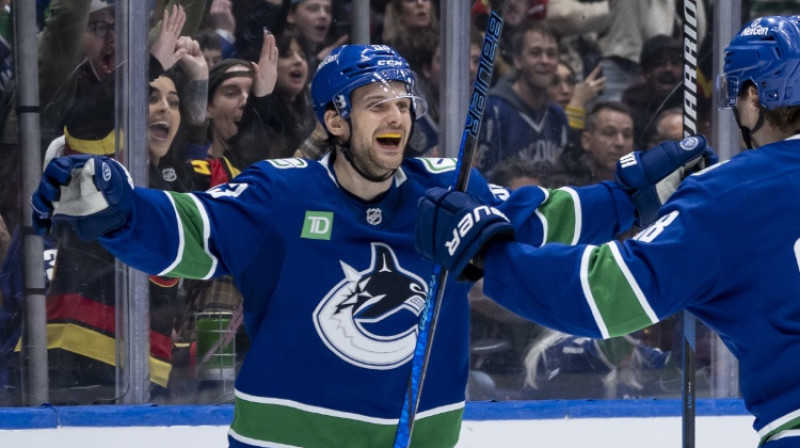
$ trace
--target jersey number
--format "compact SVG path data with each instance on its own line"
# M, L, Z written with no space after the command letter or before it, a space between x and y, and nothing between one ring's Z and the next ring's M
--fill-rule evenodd
M663 216L648 227L637 234L634 239L644 242L651 242L663 232L668 225L672 223L679 214L677 210Z

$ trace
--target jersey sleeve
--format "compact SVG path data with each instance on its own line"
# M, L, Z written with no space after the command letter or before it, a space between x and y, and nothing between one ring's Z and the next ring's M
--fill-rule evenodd
M100 239L101 243L113 254L128 265L148 273L157 275L198 279L206 279L230 273L230 262L236 262L233 255L225 251L235 252L237 248L248 247L247 236L270 234L264 223L269 224L269 219L264 219L270 212L269 189L265 187L263 173L257 169L250 169L237 178L235 182L220 185L205 192L181 193L141 188L134 189L134 205L131 218L126 226Z
M721 272L721 257L726 256L718 250L699 250L699 248L721 248L716 231L718 213L710 206L704 191L700 187L683 189L665 208L660 219L631 239L623 241L611 241L601 245L581 244L570 246L558 243L546 244L540 248L516 242L496 244L489 249L485 263L484 292L494 300L526 318L566 333L597 338L607 338L627 334L650 325L712 294L714 280Z
M498 207L508 216L515 228L517 241L536 246L554 242L572 245L582 243L595 243L607 241L631 227L634 216L634 209L627 195L614 182L604 182L594 185L578 188L565 187L557 189L545 189L533 186L520 188L510 193L506 191L505 202Z

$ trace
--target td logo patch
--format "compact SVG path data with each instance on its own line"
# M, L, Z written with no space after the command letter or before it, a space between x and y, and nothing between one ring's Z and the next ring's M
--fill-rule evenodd
M323 240L330 240L333 221L333 212L313 211L306 211L302 229L301 238Z

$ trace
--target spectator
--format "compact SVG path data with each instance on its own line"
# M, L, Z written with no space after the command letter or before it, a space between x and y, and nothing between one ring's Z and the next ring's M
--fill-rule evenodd
M562 107L568 118L570 128L577 131L583 131L587 105L591 103L602 90L605 84L605 80L602 76L602 65L597 65L584 80L580 80L570 66L564 62L559 62L555 75L548 89L548 95L552 101Z
M409 63L415 72L421 72L423 64L429 62L439 41L439 24L437 14L432 0L392 0L387 3L384 17L382 42L398 51Z
M250 63L244 60L229 58L221 61L210 70L209 79L207 116L209 120L210 145L208 149L208 157L220 159L229 147L229 140L235 136L239 131L237 123L241 120L249 97L252 84L254 71Z
M429 60L423 63L420 74L419 90L422 96L426 98L429 108L428 113L423 117L417 120L414 131L407 147L407 156L424 156L435 157L441 155L438 146L438 133L440 89L442 62L441 57L441 46L437 45ZM470 33L469 62L469 74L468 83L464 90L465 95L469 94L474 84L478 69L483 41L481 33L473 28Z
M496 67L492 84L494 85L497 79L513 76L514 66L514 50L512 40L517 31L527 23L544 20L547 12L547 0L508 0L501 14L504 24L503 32L500 38L499 51L496 56L495 61ZM479 29L485 29L487 19L492 9L489 0L477 0L472 4L471 15L473 21Z
M663 111L656 116L654 123L654 131L648 139L649 142L647 147L652 147L666 141L673 140L675 141L683 139L683 110L679 108L671 108Z
M309 87L310 76L307 58L300 44L299 37L292 29L287 29L277 38L278 54L277 80L274 92L268 98L269 104L265 109L269 111L269 117L265 120L267 124L267 140L266 144L270 149L267 158L287 158L292 156L302 143L313 131L317 121L312 108Z
M585 128L581 135L581 146L588 155L589 164L591 171L591 178L588 183L592 183L613 179L617 161L623 156L634 150L633 139L633 117L630 111L623 103L597 103L586 121Z
M550 101L547 91L556 73L558 52L556 37L550 29L540 22L528 22L515 33L513 41L513 60L516 70L516 77L503 79L488 93L482 128L480 133L476 167L483 172L488 172L498 163L507 158L517 158L535 162L541 160L555 165L568 143L568 125L565 113L559 106Z
M208 67L214 67L222 58L222 47L219 36L214 31L202 30L193 37L199 44L205 59Z
M625 90L622 96L622 101L630 107L635 118L634 139L636 148L646 148L648 141L648 134L652 132L655 118L659 111L670 108L681 108L682 102L683 58L683 43L678 39L674 39L660 34L649 39L644 43L640 57L641 81L631 86Z
M236 34L237 23L233 13L232 0L212 0L209 6L207 17L209 24L208 26L217 37L216 44L211 44L220 50L220 58L225 58L232 57L235 51ZM212 62L208 64L211 68L217 61ZM205 42L201 42L201 47L206 48Z
M115 318L115 258L95 242L82 241L70 228L59 228L54 273L47 296L48 355L50 368L50 401L57 404L112 403L119 398L116 393ZM171 66L178 59L192 81L207 79L207 66L197 43L185 38L178 38L185 17L180 9L173 9L173 16L166 14L162 31L150 50L154 60L151 65L147 146L150 171L149 182L152 188L186 191L191 187L191 172L180 154L180 146L174 144L182 121L178 90L171 74L160 74L162 66ZM67 115L64 138L57 139L49 146L46 160L66 154L114 154L115 149L113 81L111 77L95 87L94 91L77 102ZM172 335L184 310L178 280L152 275L150 279L150 329L152 400L162 400L166 396L172 365Z

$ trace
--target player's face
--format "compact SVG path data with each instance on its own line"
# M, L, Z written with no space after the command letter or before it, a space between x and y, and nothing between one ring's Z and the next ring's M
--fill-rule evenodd
M556 72L558 61L558 51L557 42L550 36L544 35L537 31L528 31L525 35L524 42L520 54L514 56L514 63L520 78L526 82L531 88L536 89L543 90L549 87Z
M287 93L293 98L302 92L305 87L308 80L308 64L305 54L296 39L292 39L287 52L283 53L279 55L277 70L278 77L277 78L276 87L282 91Z
M181 119L179 108L180 102L176 87L171 79L163 75L150 83L148 134L148 148L152 164L157 164L159 159L166 155L176 135Z
M412 102L408 95L404 84L395 81L384 83L372 83L354 90L351 95L351 112L352 134L350 143L354 158L360 169L372 175L382 176L398 168L402 160L412 122L411 108Z
M633 150L633 121L630 115L613 110L603 109L596 114L594 131L582 133L582 146L590 155L597 169L612 174L619 158Z
M331 0L303 0L290 11L287 16L287 22L295 26L304 37L310 41L316 43L323 43L328 33L332 20L332 4Z
M214 93L207 110L207 114L216 137L226 140L235 135L238 131L236 123L241 120L252 83L252 78L248 75L234 76L221 83ZM226 73L245 72L249 70L242 66L237 65L227 68Z

